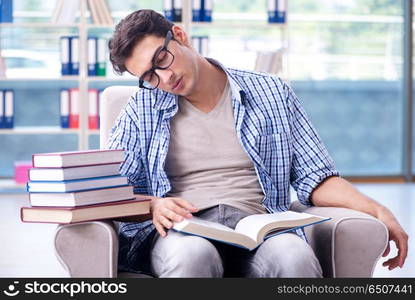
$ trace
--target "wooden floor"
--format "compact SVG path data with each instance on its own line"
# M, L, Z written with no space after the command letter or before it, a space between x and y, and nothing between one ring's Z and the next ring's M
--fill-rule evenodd
M50 224L41 224L21 223L19 217L19 207L28 205L27 194L0 194L0 215L1 219L0 228L0 277L67 277L65 270L61 267L54 254L53 237L56 225ZM415 255L414 251L415 221L415 184L356 184L355 186L364 193L388 207L400 221L410 237L410 251L405 266L392 271L382 268L381 263L387 258L381 258L374 272L374 277L415 277ZM396 254L395 247L389 256Z

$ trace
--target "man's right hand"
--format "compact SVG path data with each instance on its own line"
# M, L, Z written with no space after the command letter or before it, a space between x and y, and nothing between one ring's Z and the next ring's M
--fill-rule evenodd
M186 218L191 218L193 213L199 210L188 201L180 198L169 197L165 198L153 197L151 201L151 206L150 210L152 215L152 220L159 234L163 237L167 236L166 229L172 228L174 222L179 222Z

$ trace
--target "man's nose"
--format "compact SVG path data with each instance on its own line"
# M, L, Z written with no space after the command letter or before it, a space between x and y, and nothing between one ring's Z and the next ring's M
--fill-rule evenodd
M171 78L173 74L171 70L169 69L156 69L155 71L160 78L160 80L162 83L167 85L170 84Z

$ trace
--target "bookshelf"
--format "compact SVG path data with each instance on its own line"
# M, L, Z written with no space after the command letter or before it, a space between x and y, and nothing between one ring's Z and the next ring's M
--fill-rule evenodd
M0 129L0 140L6 144L15 143L17 147L21 147L22 143L40 144L44 143L44 147L35 147L32 152L45 152L92 149L99 146L99 130L89 130L88 125L88 88L102 89L110 85L137 85L137 80L131 76L117 76L110 74L111 70L107 67L107 76L87 76L87 41L88 35L98 36L102 35L108 37L113 30L114 26L92 24L88 22L90 18L87 5L87 0L80 0L79 19L78 23L56 24L49 23L47 17L38 22L30 22L26 21L13 23L0 23L0 31L7 30L25 33L25 30L36 29L55 30L61 32L61 36L68 33L79 35L79 76L57 76L53 78L38 78L34 75L29 75L24 78L0 78L0 89L7 87L16 88L15 104L22 105L22 98L27 97L28 93L19 92L22 86L28 89L37 89L41 92L49 93L49 98L56 98L52 101L40 101L40 105L53 105L58 115L58 89L63 88L79 88L79 129L62 129L57 122L55 127L49 123L29 124L19 124L13 129ZM189 35L200 32L209 32L213 30L221 30L229 26L226 14L217 19L213 18L213 22L192 22L192 0L182 0L182 22L174 22L183 28ZM266 20L266 8L264 0L264 18L255 22L255 28L262 30L275 30L280 31L281 39L287 40L286 25L276 24L268 24ZM8 163L18 160L22 160L22 151L18 150L14 153L0 153L0 167L6 160L5 156L8 155ZM245 20L237 19L232 23L232 29L250 30L253 24ZM121 18L131 11L144 7L131 8L131 4L127 11L113 11L113 17ZM49 146L46 137L56 140L54 144ZM159 0L158 9L161 13L163 1ZM65 147L58 144L64 140L69 140ZM10 173L6 176L1 170L0 178L4 177L10 177ZM55 47L60 43L57 38ZM0 50L4 45L0 42ZM110 8L112 3L108 0Z

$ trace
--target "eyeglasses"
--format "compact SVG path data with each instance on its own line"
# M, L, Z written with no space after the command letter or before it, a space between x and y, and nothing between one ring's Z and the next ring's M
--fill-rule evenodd
M160 82L160 78L155 71L156 69L164 70L170 67L174 60L174 56L167 48L169 42L173 39L173 35L170 29L167 33L163 46L157 49L152 59L152 65L151 69L147 70L139 79L139 87L151 90L153 90L157 88Z

